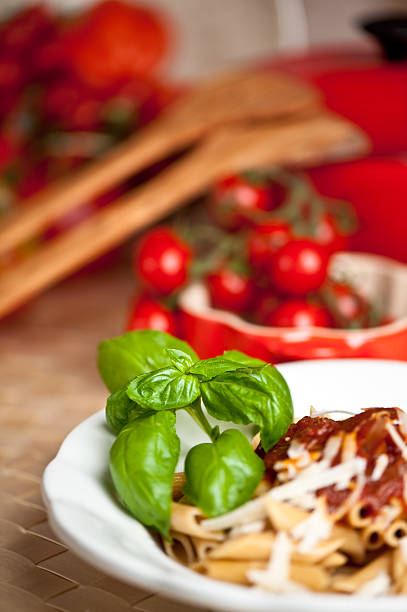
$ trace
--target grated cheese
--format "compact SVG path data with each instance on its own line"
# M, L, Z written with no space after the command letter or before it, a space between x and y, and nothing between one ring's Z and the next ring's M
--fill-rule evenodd
M272 591L277 593L290 592L297 590L305 590L290 580L290 569L291 543L288 536L285 532L278 532L274 543L273 548L267 568L264 570L248 570L247 577L255 586Z
M379 516L381 526L385 529L395 520L400 513L399 508L395 506L385 505L381 510Z
M375 481L379 480L382 476L389 462L389 457L385 454L381 454L377 457L374 469L371 476L371 480Z
M406 437L407 435L407 414L401 410L398 410L398 413L400 421L400 426L401 430Z
M391 423L386 423L385 427L389 433L397 447L400 449L403 459L407 461L407 446L395 428Z
M381 571L376 577L362 585L355 593L362 596L371 597L375 597L388 594L390 590L391 580L389 574L385 571Z
M229 533L229 537L232 538L243 535L253 533L257 533L261 532L265 529L266 525L266 521L262 520L258 520L260 521L255 521L250 523L246 523L235 527L231 529Z
M342 462L348 461L357 455L357 451L356 437L354 431L345 435L342 447L342 454L341 458Z
M296 478L287 483L272 489L266 494L279 501L289 501L298 496L315 491L321 488L333 485L338 489L344 489L348 487L352 478L365 472L366 466L366 460L360 457L356 457L347 462L331 467L323 460L313 464L298 474Z
M342 437L341 433L336 435L333 435L329 437L325 445L323 453L323 457L327 462L331 463L334 459L338 453L341 447L342 441Z
M312 494L314 494L314 500L313 507L315 507L317 498L314 492L321 488L333 485L338 489L347 489L352 479L365 473L366 465L366 460L360 457L356 457L347 462L330 467L324 459L313 464L297 474L295 478L289 482L273 488L261 497L250 501L236 509L219 517L202 521L201 525L204 529L213 530L221 530L245 523L264 519L266 515L264 500L269 496L279 501L290 501L298 505L298 501L306 494L309 502Z
M331 520L327 519L325 513L318 507L305 519L292 528L291 533L296 540L300 540L298 547L298 551L305 554L313 550L320 541L328 538L332 530L333 525Z

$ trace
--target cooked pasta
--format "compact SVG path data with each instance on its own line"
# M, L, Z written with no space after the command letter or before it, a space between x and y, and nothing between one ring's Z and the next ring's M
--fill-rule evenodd
M164 543L165 550L174 558L210 578L277 592L307 591L324 591L371 596L387 594L407 595L407 432L405 415L397 408L372 408L341 421L334 421L323 416L305 417L292 425L285 436L266 454L257 438L254 447L265 463L266 475L251 501L220 517L208 519L195 506L174 502L171 523L173 541ZM175 499L180 499L183 476L178 474L173 488Z

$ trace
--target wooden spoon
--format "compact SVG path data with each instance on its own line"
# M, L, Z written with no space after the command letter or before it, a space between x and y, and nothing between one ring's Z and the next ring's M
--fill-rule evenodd
M314 88L283 74L261 71L240 71L220 75L199 85L170 108L158 119L149 126L109 152L101 159L90 163L77 172L51 185L25 202L25 206L9 216L0 226L0 255L11 250L28 239L39 234L62 215L81 205L90 199L105 192L138 171L176 150L184 148L219 126L239 121L268 119L294 115L316 107L319 101L319 94Z
M223 174L269 164L310 165L336 159L346 159L366 153L368 146L365 136L351 123L329 113L325 113L280 124L266 124L225 128L202 143L199 147L146 184L127 194L92 217L42 247L31 256L0 276L0 316L4 315L46 287L66 276L126 239L136 231L167 215L191 198L197 195L212 181Z

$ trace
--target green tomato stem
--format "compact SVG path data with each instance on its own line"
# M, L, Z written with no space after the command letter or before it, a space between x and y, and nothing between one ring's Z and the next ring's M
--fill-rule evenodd
M199 397L194 403L186 407L185 409L188 413L195 421L205 432L213 443L217 437L213 430L213 428L208 421L201 407L200 398Z

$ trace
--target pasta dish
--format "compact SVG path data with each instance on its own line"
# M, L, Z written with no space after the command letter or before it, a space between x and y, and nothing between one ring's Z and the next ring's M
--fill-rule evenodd
M398 408L370 408L342 420L334 420L316 412L291 424L286 434L266 453L257 437L253 441L254 450L264 461L265 473L251 500L224 515L209 519L183 495L184 476L181 472L174 476L171 527L172 542L163 540L163 546L169 555L208 577L281 593L306 590L358 594L369 596L389 594L407 594L407 415Z

